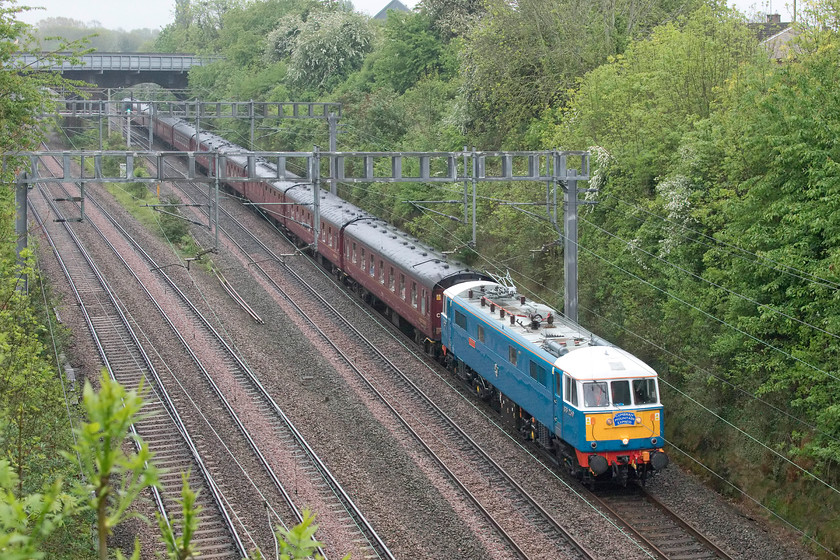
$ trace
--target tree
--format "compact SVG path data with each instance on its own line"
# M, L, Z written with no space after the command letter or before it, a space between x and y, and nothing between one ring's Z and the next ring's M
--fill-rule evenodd
M374 73L378 82L389 86L398 93L403 93L424 77L440 75L447 77L453 76L458 65L453 54L435 33L429 17L423 13L401 14L392 12L385 23L384 32L385 38L382 46L377 50L374 65Z
M487 146L500 147L499 138L523 131L530 120L547 109L556 108L563 104L579 77L603 64L610 57L623 53L628 43L697 2L678 3L667 0L648 2L629 0L614 2L586 2L578 0L524 0L514 3L503 0L488 0L487 12L466 36L461 61L464 96L468 109L466 126L482 136Z
M0 189L0 283L0 436L0 451L15 470L20 492L32 491L55 472L57 451L69 434L60 430L65 419L63 403L54 390L58 383L55 374L55 366L46 354L41 336L44 331L32 300L21 288L20 274L28 274L36 286L31 252L25 252L19 262L15 252L17 239L14 230L14 183L16 174L28 167L28 162L6 157L0 176L5 188ZM53 73L36 71L31 68L15 68L14 64L19 52L38 55L39 48L31 27L17 20L16 15L27 9L7 2L0 7L0 147L0 151L7 153L36 149L44 134L42 114L50 110L49 88L65 88L72 93L78 83L65 80ZM42 61L56 63L79 60L74 54L45 54ZM71 43L61 47L72 51L76 45Z
M17 7L13 1L0 7L0 93L0 151L9 152L31 149L43 138L41 115L50 108L50 101L46 92L51 88L57 90L63 88L73 94L82 83L61 78L59 74L43 71L30 67L15 68L14 62L19 52L40 55L40 63L58 65L64 61L79 64L78 52L79 42L62 43L57 52L40 54L40 48L31 26L17 20L15 15L29 8Z
M751 259L730 260L719 250L712 250L704 257L715 266L715 279L750 297L764 307L749 305L730 296L722 298L717 311L746 334L729 332L719 346L720 357L732 365L731 377L767 395L778 395L799 414L813 420L821 430L807 445L808 452L825 461L840 462L837 392L840 382L830 375L840 354L834 333L840 332L840 308L836 300L836 287L840 280L840 229L837 222L840 182L837 178L840 153L840 98L834 84L840 78L837 34L820 30L804 34L795 59L773 72L754 72L713 125L716 154L725 164L723 181L730 187L711 201L720 217L718 238L762 257L761 264Z
M320 11L309 15L308 19L302 24L289 60L288 75L291 84L297 88L324 91L332 89L348 76L351 72L360 68L365 56L373 47L374 35L368 17L357 13L341 11Z
M482 16L485 12L485 0L421 0L419 5L421 12L429 18L432 24L442 35L444 39L449 39L466 34L469 30Z

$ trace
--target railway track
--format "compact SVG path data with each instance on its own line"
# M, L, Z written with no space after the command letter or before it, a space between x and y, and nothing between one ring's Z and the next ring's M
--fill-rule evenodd
M195 536L194 544L205 558L242 558L247 551L233 529L233 522L221 506L222 500L213 478L202 461L189 431L183 424L168 393L164 390L150 356L145 350L115 294L68 223L60 223L48 219L49 215L61 216L61 212L43 188L38 188L39 197L29 197L30 208L46 240L52 249L75 297L101 358L111 377L129 389L138 389L142 383L151 388L145 399L142 417L131 427L156 453L155 463L161 469L160 490L152 488L156 508L170 525L181 520L181 511L177 501L180 497L182 481L180 473L189 472L189 484L198 494L197 504L201 509L197 516L200 530Z
M179 306L203 328L202 337L213 340L229 374L235 378L239 390L234 392L234 398L239 397L235 408L259 411L262 424L258 427L263 441L270 436L272 453L282 451L293 466L294 478L287 476L286 480L295 480L296 484L301 484L300 473L310 474L310 483L319 497L321 520L328 515L334 518L334 525L340 526L344 535L343 544L353 543L354 551L364 557L391 558L390 552L361 513L301 435L261 386L245 363L201 314L174 282L113 217L109 216L101 206L97 209L106 217L137 254L163 279L179 299ZM215 383L211 374L201 363L200 357L191 352L191 358L225 410L261 464L270 481L263 479L256 490L261 501L286 525L301 520L300 511L281 482L281 476L274 472L277 461L275 457L266 458L245 424L238 416L224 390ZM190 352L190 345L181 334L184 325L176 325L150 295L149 296L185 349ZM248 521L230 504L230 500L224 500L230 516L237 519L238 526L247 525ZM224 479L229 466L218 460L213 468L220 479ZM182 402L175 407L190 408L190 402ZM206 454L208 446L199 444L197 448ZM263 550L270 550L268 541L263 539ZM281 495L285 510L276 504ZM109 243L106 235L100 233L103 240ZM185 395L181 398L188 401L191 396ZM67 193L66 198L71 198L75 193ZM112 246L115 255L120 252ZM263 521L250 520L264 525ZM95 203L88 193L88 200ZM245 477L250 480L254 473Z
M592 558L591 554L564 529L560 523L531 496L497 463L461 429L396 365L359 331L316 289L290 267L282 263L283 259L246 228L223 207L220 211L220 230L247 257L250 266L303 316L309 318L311 314L294 303L297 296L278 283L278 268L317 301L316 306L321 310L321 322L310 321L311 326L330 344L356 374L391 412L480 513L497 534L500 546L507 547L514 556L522 558L538 557L550 550L566 558ZM352 332L357 343L364 345L378 367L359 367L357 356L351 356L336 343L342 333ZM199 204L204 196L203 189L181 185L194 204ZM331 325L329 334L324 329L326 324ZM330 316L324 321L324 311Z
M613 488L592 493L593 499L623 525L650 550L655 558L666 560L732 560L731 556L708 539L664 505L639 486L630 484L627 488Z

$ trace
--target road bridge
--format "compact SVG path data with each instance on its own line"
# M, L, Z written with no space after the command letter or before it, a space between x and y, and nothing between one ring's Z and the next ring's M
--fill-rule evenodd
M60 72L65 78L83 81L94 84L102 88L123 88L142 83L155 83L167 89L181 89L187 87L187 76L190 69L197 66L204 66L221 59L221 57L198 56L190 54L150 53L109 53L97 52L80 56L80 64L72 64L66 61L56 65L42 54L19 54L13 65L19 68Z

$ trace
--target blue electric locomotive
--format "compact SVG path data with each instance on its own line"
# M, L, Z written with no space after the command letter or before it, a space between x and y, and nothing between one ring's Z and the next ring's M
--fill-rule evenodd
M455 285L444 291L444 305L441 321L441 340L447 363L458 375L471 382L479 395L492 401L526 435L557 454L574 475L585 480L613 477L623 484L630 478L645 479L668 464L668 456L662 451L664 427L656 372L637 358L565 320L548 307L516 295L515 290L495 282L473 281Z

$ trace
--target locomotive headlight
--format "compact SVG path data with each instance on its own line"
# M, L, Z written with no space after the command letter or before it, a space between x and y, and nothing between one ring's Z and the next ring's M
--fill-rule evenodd
M629 440L628 438L624 438L623 440L622 438L622 443L625 447L626 446L629 444Z

